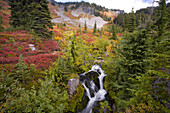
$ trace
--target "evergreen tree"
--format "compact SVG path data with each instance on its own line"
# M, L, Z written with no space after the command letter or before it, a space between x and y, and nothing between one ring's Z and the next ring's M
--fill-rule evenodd
M3 31L4 28L2 26L3 22L2 21L2 16L0 14L0 32Z
M124 111L127 107L131 106L131 104L135 104L138 101L136 96L135 94L137 91L139 84L140 84L138 80L136 79L146 72L147 68L147 55L148 47L146 41L147 39L146 34L146 30L142 30L137 32L127 34L124 36L119 44L118 51L117 49L118 55L114 60L114 68L113 66L114 73L113 71L114 76L111 74L106 77L108 84L107 88L112 89L110 93L109 91L110 96L111 94L114 100L115 98L116 104L117 106L120 111Z
M66 12L68 11L68 10L66 6L64 8L65 13Z
M23 12L23 8L24 10L23 5L23 1L13 0L9 0L9 4L11 7L10 6L11 14L11 20L10 24L14 27L17 28L15 27L19 27L23 24L22 23L21 20L22 22L22 17L20 17L24 14L22 14Z
M1 108L1 111L4 112L16 112L18 113L25 112L29 113L30 112L34 113L39 112L39 113L46 112L51 112L60 113L64 112L65 109L67 105L68 94L66 90L62 90L54 81L54 79L45 77L45 80L38 80L39 88L35 89L35 87L33 87L29 90L24 89L17 85L17 82L12 84L10 85L12 86L5 86L3 83L1 86L7 89L11 89L10 90L12 93L5 92L6 100L6 106Z
M50 13L48 7L48 1L44 0L40 0L40 1L33 2L31 5L33 9L36 9L31 11L33 12L30 12L32 17L32 20L31 29L33 29L33 32L39 36L45 38L51 38L52 36L52 32L49 31L49 27L50 28L52 29L53 27L53 23L52 25Z
M94 26L93 30L93 34L97 33L96 32L96 28L97 24L96 26L96 20Z
M116 40L117 39L115 26L113 23L112 28L112 39Z
M81 33L81 25L79 23L79 30L78 31L80 35Z
M87 31L87 27L86 22L85 20L85 26L84 30Z
M17 81L24 85L25 84L28 82L30 81L28 80L30 80L32 75L34 72L34 68L30 66L25 65L25 61L24 63L22 55L20 55L18 63L15 65L15 67L10 75L11 76L15 79L19 80Z
M151 67L150 65L149 75L152 76L153 80L152 78L150 81L152 84L152 88L151 92L153 96L155 102L156 110L159 111L167 112L168 111L168 107L163 105L165 105L170 104L169 101L170 103L169 93L167 92L169 80L170 79L169 72L169 66L170 62L169 57L170 59L169 48L169 43L170 41L169 36L170 38L169 30L167 25L168 23L166 7L166 1L164 0L160 0L158 10L155 12L156 14L153 21L153 27L151 24L149 27L151 26L151 29L148 28L150 39L151 39L150 44L151 58L150 56ZM159 107L160 106L162 107Z
M75 32L72 40L71 50L71 54L73 59L73 63L77 62L76 61L76 55L77 57L76 48L76 37Z
M132 9L129 20L128 26L128 30L129 32L133 32L135 29L136 24L135 23L135 17L134 13L133 8Z
M48 1L46 0L35 0L37 1L31 0L20 0L22 1L14 0L9 0L9 4L11 7L11 20L10 24L15 28L17 28L19 27L23 29L32 31L32 33L39 36L43 38L51 38L52 36L52 32L49 31L49 29L53 28L53 23L52 25L50 13L48 7Z
M158 14L157 16L158 18L156 22L156 24L158 28L157 32L158 30L158 36L160 37L164 34L167 22L168 19L167 18L168 13L167 15L166 4L166 0L161 0L157 3L159 3Z
M123 20L123 24L122 24L125 31L128 27L129 21L129 14L125 14Z

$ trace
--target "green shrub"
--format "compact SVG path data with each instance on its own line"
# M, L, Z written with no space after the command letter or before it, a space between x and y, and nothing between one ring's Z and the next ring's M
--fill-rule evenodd
M16 30L13 26L9 26L11 27L6 28L6 31L11 31L11 32Z

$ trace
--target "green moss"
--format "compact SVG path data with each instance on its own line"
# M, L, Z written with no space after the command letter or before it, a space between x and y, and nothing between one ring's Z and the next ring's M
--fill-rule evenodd
M84 89L82 85L80 83L77 88L77 93L69 99L67 103L68 103L67 109L66 112L71 111L71 112L75 112L77 104L81 102L84 94Z

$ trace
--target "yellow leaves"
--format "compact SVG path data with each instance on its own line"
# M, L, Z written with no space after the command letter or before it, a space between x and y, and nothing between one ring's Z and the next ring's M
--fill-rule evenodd
M94 51L90 48L88 51L91 53Z
M110 45L106 47L107 51L111 52L112 50L112 44L110 44Z
M118 44L118 41L116 40L112 40L113 43Z
M58 40L61 41L62 39L62 37L57 36L53 38L58 41Z
M108 37L107 36L102 34L102 37L108 39Z
M81 63L78 61L76 61L76 65L80 65Z

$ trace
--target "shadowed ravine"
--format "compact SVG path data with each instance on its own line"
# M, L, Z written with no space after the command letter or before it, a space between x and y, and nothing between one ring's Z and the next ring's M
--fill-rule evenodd
M93 65L91 69L90 71L89 69L89 71L79 75L80 77L80 81L84 88L85 88L86 94L86 95L89 99L89 101L86 107L87 108L85 108L79 113L92 113L92 109L93 109L95 103L97 102L105 99L105 94L107 94L106 90L104 89L103 88L103 79L106 75L105 76L104 72L99 65ZM92 79L91 79L87 76L85 75L90 72L94 72L98 74L99 84L100 88L98 88Z

